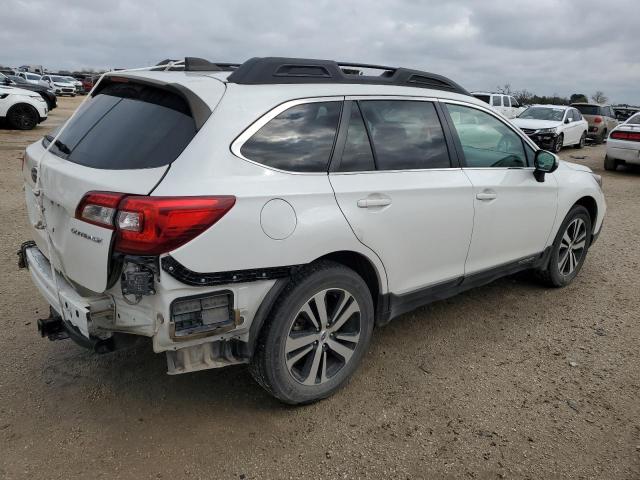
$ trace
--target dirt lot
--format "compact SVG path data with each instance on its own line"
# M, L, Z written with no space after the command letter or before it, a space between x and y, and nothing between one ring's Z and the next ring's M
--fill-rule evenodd
M164 355L155 355L148 345L103 356L93 356L71 342L51 342L38 338L35 320L46 315L47 307L32 286L28 272L17 270L15 250L28 237L20 176L22 149L67 118L81 99L63 99L48 120L31 133L0 129L0 215L1 235L0 260L7 268L0 284L3 333L0 344L0 479L136 478L277 479L286 478L431 478L640 479L640 171L602 172L603 147L563 150L563 158L586 164L603 175L609 208L604 231L574 284L562 290L546 290L524 277L508 278L408 314L376 332L370 353L351 383L333 398L304 408L286 408L272 399L253 382L244 367L167 377Z

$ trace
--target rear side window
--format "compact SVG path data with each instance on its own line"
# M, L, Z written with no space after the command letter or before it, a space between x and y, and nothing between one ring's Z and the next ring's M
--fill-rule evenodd
M490 104L490 95L474 94L473 96L478 99L488 104Z
M288 171L303 172L326 172L335 139L341 108L341 102L312 102L291 107L273 118L242 145L240 151L246 158L270 167Z
M373 148L377 170L425 169L442 168L450 168L450 161L442 127L433 103L424 101L386 100L359 101L361 110L373 143Z
M52 148L51 152L72 162L93 168L120 170L153 168L168 165L176 159L196 134L196 127L187 103L182 97L172 92L149 86L127 82L107 84L99 93L86 102ZM45 137L45 147L51 141L57 132Z

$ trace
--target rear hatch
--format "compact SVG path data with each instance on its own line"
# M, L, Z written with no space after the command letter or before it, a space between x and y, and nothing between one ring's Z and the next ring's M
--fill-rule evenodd
M49 151L45 152L57 131L27 148L23 170L27 208L30 222L35 226L42 219L34 191L38 160L42 158L40 166L40 183L47 227L52 241L54 266L70 280L94 292L102 292L107 288L114 230L76 219L76 208L89 191L117 192L129 194L149 195L173 163L187 147L215 105L209 107L204 101L184 84L170 83L166 80L190 80L182 72L149 72L145 78L139 74L105 79L96 93L84 103ZM206 95L209 105L212 98L219 100L224 92L224 83L208 77ZM43 229L34 228L34 239L42 252L49 257L46 234ZM195 83L200 89L204 88L202 80Z

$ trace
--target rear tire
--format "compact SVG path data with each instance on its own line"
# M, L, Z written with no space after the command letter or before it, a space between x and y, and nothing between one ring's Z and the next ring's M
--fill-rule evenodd
M18 130L31 130L38 124L39 116L37 111L32 105L22 103L14 105L10 108L6 118L11 127Z
M612 157L605 156L604 162L604 166L605 170L610 171L614 171L617 169L618 163L615 159L611 158Z
M559 229L551 249L547 267L537 271L537 276L547 285L553 287L563 287L569 285L578 274L585 260L591 240L592 230L592 223L589 213L586 208L580 205L575 205L568 214Z
M258 338L254 355L250 367L250 371L255 380L273 396L288 404L305 404L315 402L332 394L344 385L356 369L368 349L374 326L374 309L370 292L364 280L354 271L340 264L323 261L312 265L295 274L276 302Z
M596 138L596 142L597 144L601 144L604 143L605 139L606 139L607 133L606 129L597 137Z
M581 149L585 146L586 142L586 139L587 135L585 130L582 135L578 144L575 145L575 148L580 149Z

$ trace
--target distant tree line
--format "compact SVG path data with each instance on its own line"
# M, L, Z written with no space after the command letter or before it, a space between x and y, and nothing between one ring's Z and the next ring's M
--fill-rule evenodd
M512 90L510 83L497 87L497 91L506 95L510 95L516 98L520 104L526 105L537 104L566 105L573 103L585 103L590 101L586 94L579 93L575 93L568 97L564 97L554 94L550 96L538 95L531 92L525 89L518 91ZM598 90L590 97L592 101L599 104L603 104L608 102L608 98L603 92Z

